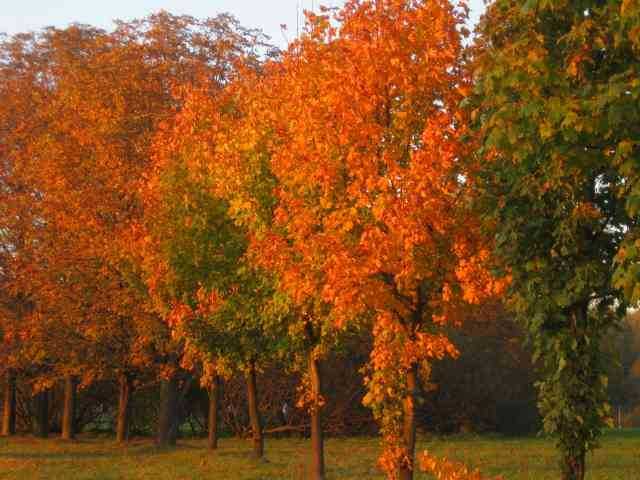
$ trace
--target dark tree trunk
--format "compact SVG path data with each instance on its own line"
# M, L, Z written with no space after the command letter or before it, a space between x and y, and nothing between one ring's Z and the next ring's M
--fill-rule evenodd
M71 375L66 375L64 381L64 397L61 436L62 440L71 440L75 438L74 424L76 405L77 385L77 381L75 377Z
M562 459L562 480L584 480L586 468L586 452L582 452L577 457L567 456Z
M208 445L209 449L214 450L218 448L218 412L219 390L219 379L217 375L214 375L209 391L209 401L208 424Z
M131 377L127 374L121 374L119 378L119 395L118 410L116 434L116 439L118 443L124 443L128 441L129 435L130 411L130 400L132 385Z
M415 404L417 397L418 376L417 365L412 363L406 377L408 393L403 402L403 430L402 435L403 447L409 461L401 465L399 475L400 480L413 480L413 469L415 453L416 430L415 411Z
M562 480L584 480L586 469L586 451L584 450L575 453L572 449L568 449L563 452L561 462ZM571 336L578 339L577 344L578 351L576 356L580 359L580 354L585 347L582 339L588 320L588 305L585 303L575 305L571 318ZM568 368L572 368L572 376L582 382L587 383L594 377L591 365L587 362L584 363L576 361L575 357L569 363ZM574 395L570 395L574 403L572 407L577 411L583 410L586 406L578 399L582 396L573 390ZM570 432L562 432L566 436L570 435Z
M178 385L177 377L174 375L168 380L161 380L160 401L160 408L158 422L157 441L157 445L161 447L175 446L177 437L177 429Z
M3 400L3 405L2 436L10 436L16 434L16 378L14 373L12 370L8 370L6 374L6 382Z
M313 480L324 480L325 476L324 453L322 422L322 388L320 366L320 362L316 359L312 350L309 355L309 371L311 382L312 391L311 420L311 435L312 451L311 474L310 478Z
M264 454L264 443L258 406L258 399L256 381L256 375L255 362L251 360L247 374L247 380L248 402L250 422L252 430L253 444L253 453L256 458L262 458Z
M176 415L176 427L173 431L174 436L177 438L179 428L178 427L183 424L187 417L186 414L187 408L186 404L187 400L187 397L194 379L193 375L187 375L182 383L181 388L177 392Z
M49 392L46 390L35 395L34 400L34 407L33 430L34 435L41 438L47 438L49 433Z

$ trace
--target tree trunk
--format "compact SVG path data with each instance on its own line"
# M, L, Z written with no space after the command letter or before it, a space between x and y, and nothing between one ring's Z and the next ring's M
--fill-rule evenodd
M585 452L581 452L577 457L567 456L562 459L562 480L584 480L586 469L586 456Z
M209 449L214 450L218 448L218 412L219 390L219 379L217 375L214 375L209 391L209 402L208 425L208 445Z
M2 436L10 436L16 434L16 377L12 370L8 370L6 374L6 382L3 401L3 405Z
M177 411L178 395L177 386L178 382L175 375L168 380L161 380L160 403L160 407L158 423L157 440L157 445L161 447L175 446L177 437Z
M130 376L127 374L121 374L119 380L119 401L118 408L116 440L119 443L123 443L127 442L129 437L130 409L130 398L132 386L132 382Z
M175 423L176 427L173 431L173 435L177 438L179 426L183 424L186 419L186 407L187 397L194 379L193 375L187 375L182 383L181 388L177 390L176 413L176 421ZM174 441L175 444L175 438Z
M35 395L34 400L34 411L33 432L35 436L42 438L47 438L49 433L49 392L46 390Z
M64 381L64 399L63 408L62 425L61 438L64 440L71 440L75 438L74 424L76 405L77 385L77 381L75 377L71 375L66 375Z
M399 475L400 480L413 480L413 469L415 453L416 430L415 411L415 404L417 396L418 373L417 364L412 364L407 374L406 380L408 393L403 402L403 447L409 462L403 463L400 468Z
M581 383L587 383L592 381L591 378L595 377L590 362L585 362L577 361L577 358L581 358L581 353L586 353L584 350L585 346L582 340L588 320L588 305L585 303L574 305L574 310L571 315L571 336L578 339L577 344L577 352L573 359L568 362L567 368L571 368L571 376L575 378ZM565 448L561 461L562 480L584 480L586 468L586 450L575 452L574 448ZM577 393L574 386L573 395L570 392L568 395L574 405L569 405L576 411L584 410L585 404L579 399L583 396ZM581 449L578 445L583 443L574 441L574 447ZM564 435L568 436L576 432L564 431ZM583 436L580 440L584 440Z
M319 361L315 358L313 350L309 354L309 371L311 382L312 391L311 420L311 435L312 451L311 474L310 478L313 480L324 480L325 476L324 453L322 421L322 388L320 366Z
M247 374L247 382L249 414L252 431L253 441L253 453L256 458L262 458L264 454L264 443L258 407L258 399L256 381L256 375L255 362L251 360Z

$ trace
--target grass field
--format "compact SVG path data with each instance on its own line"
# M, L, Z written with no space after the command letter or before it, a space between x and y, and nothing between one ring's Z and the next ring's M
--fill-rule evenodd
M213 480L306 479L306 456L309 446L308 441L297 439L267 439L266 447L267 461L255 461L249 457L250 443L241 440L223 439L217 452L208 452L205 440L181 440L177 448L163 451L157 450L149 439L134 440L126 447L118 447L111 439L83 436L71 444L57 439L40 440L27 437L0 439L0 479L22 480L139 479L165 480L209 479ZM552 441L538 438L515 439L494 437L448 437L421 440L419 450L429 448L433 453L462 461L480 469L487 474L502 474L506 480L555 480L559 478L556 455ZM640 431L608 432L602 441L602 448L589 456L588 463L589 469L588 480L640 480ZM377 439L353 438L349 439L329 439L326 444L328 479L363 480L384 478L374 466L379 447ZM427 479L426 474L416 478Z

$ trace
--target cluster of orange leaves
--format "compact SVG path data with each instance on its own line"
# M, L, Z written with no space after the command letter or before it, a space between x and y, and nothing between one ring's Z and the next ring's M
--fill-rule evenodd
M413 460L408 453L402 441L402 418L404 414L405 402L414 402L407 397L406 372L414 365L420 365L419 373L422 378L425 389L436 388L428 382L431 362L448 356L456 358L459 354L456 348L445 335L417 332L414 338L408 338L403 328L391 315L382 313L377 316L374 326L374 343L370 358L370 374L365 378L367 393L364 398L364 403L373 409L374 415L379 421L385 447L378 461L379 467L392 479L401 466L412 468Z
M434 476L436 480L503 480L503 476L493 477L484 476L478 469L472 469L459 462L452 461L445 459L432 456L428 451L424 451L419 457L419 465L421 470Z

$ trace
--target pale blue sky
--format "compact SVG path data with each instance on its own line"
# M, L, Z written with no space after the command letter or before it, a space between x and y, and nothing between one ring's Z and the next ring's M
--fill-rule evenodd
M63 27L73 22L77 22L89 24L107 29L111 27L111 20L116 18L127 20L142 17L161 9L177 14L187 14L200 18L210 17L222 12L228 12L234 14L244 26L260 28L271 37L274 43L282 46L286 44L280 29L280 24L287 24L290 39L296 35L296 7L310 9L321 4L329 6L340 6L344 0L0 0L0 32L11 34L38 29L50 25ZM474 19L482 10L483 0L469 0Z

